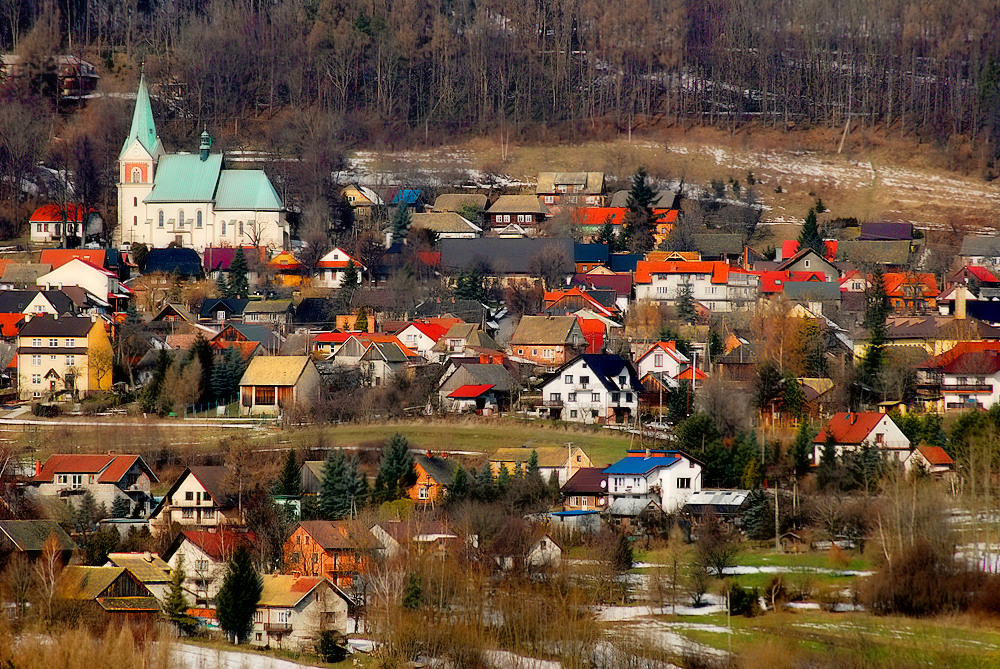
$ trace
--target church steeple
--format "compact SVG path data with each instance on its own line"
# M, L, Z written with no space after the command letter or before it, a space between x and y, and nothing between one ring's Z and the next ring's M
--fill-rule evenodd
M159 139L157 135L147 87L143 70L141 74L131 126L129 133L122 148L122 156L133 140L137 139L151 156L155 156L159 143Z

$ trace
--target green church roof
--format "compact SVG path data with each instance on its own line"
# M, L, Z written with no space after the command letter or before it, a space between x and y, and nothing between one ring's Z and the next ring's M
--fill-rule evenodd
M215 199L214 210L257 211L280 211L283 207L281 200L264 171L260 170L230 170L222 170Z
M140 79L132 121L129 133L124 143L119 158L123 155L133 140L137 139L150 155L154 155L159 141L156 130L150 102L148 90L143 72Z
M211 154L203 162L198 154L167 154L160 158L154 177L154 185L150 194L144 201L148 203L171 203L178 202L189 203L213 201L222 170L222 154Z

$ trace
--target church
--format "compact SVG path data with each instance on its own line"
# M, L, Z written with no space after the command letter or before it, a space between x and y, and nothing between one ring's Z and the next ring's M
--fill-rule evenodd
M144 73L140 80L130 131L119 157L118 210L120 218L114 241L120 244L142 243L152 248L162 248L172 244L203 252L206 247L266 246L271 248L288 249L290 235L285 209L280 197L263 170L226 169L223 153L211 153L211 139L207 132L202 133L198 153L166 153L156 131Z

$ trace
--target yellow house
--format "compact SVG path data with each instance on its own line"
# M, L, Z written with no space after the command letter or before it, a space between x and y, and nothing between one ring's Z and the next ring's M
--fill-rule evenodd
M18 335L17 348L18 386L21 399L50 399L65 393L75 397L112 389L113 353L105 321L95 315L79 316L46 315L25 315L26 323Z
M533 448L527 444L521 447L505 448L500 448L491 455L489 460L494 477L498 474L502 465L512 475L519 466L522 472L526 472L532 451L537 452L539 471L543 479L547 482L553 473L557 474L560 485L564 484L581 468L593 467L592 461L582 448L569 445L562 447L554 446Z
M369 221L373 216L376 209L384 204L382 198L372 190L366 187L352 184L347 186L342 190L342 194L352 208L356 220L363 223Z

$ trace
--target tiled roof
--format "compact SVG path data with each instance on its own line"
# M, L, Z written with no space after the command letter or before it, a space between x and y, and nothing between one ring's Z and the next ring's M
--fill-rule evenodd
M34 285L38 277L48 273L52 270L52 266L47 263L10 263L4 269L2 277L2 282L16 285L23 284Z
M541 344L558 345L571 343L571 334L577 324L577 319L573 316L523 316L511 338L510 345L527 344Z
M170 581L170 566L156 554L142 553L110 553L107 558L113 566L127 569L140 581L144 583L165 583Z
M369 530L347 521L310 520L300 522L299 526L315 540L317 544L325 550L345 550L379 549L383 547L379 541L373 536Z
M212 530L183 530L163 558L170 558L182 541L186 540L196 546L214 560L219 561L227 560L235 549L240 545L253 545L256 541L256 535L251 532L237 532L222 528Z
M691 360L678 350L674 341L667 342L656 342L644 353L635 360L637 364L654 352L664 352L678 362L687 363Z
M537 453L539 466L549 468L565 466L567 460L570 456L566 448L552 446L532 447L530 443L517 447L511 447L499 448L488 457L491 462L518 462L527 463L533 450Z
M49 520L0 520L0 532L7 536L14 545L21 551L43 551L47 540L51 537L55 537L60 550L69 551L75 550L76 546L73 541L57 522Z
M994 341L959 341L955 346L941 354L928 359L917 365L917 369L939 370L948 366L967 354L988 351L1000 352L1000 342Z
M249 314L279 314L292 311L293 307L291 300L266 300L262 301L251 301L246 304L243 311L244 315Z
M34 480L40 482L51 482L57 474L67 474L71 473L86 474L99 474L98 483L118 483L136 461L142 462L140 457L135 455L79 454L56 454L49 457ZM154 483L158 480L147 465L143 462L143 468Z
M924 458L933 466L950 466L954 465L954 461L943 448L936 446L921 445L916 448Z
M477 384L475 385L465 385L461 386L447 395L447 397L455 399L471 399L479 397L487 392L494 387L494 384Z
M539 172L536 187L536 194L558 194L558 186L569 186L580 187L576 192L581 194L598 195L603 192L604 184L604 172Z
M606 484L607 476L604 472L604 468L599 467L579 468L574 474L562 487L560 491L563 495L598 494L605 494L607 490Z
M56 318L48 314L32 316L21 329L20 336L25 337L46 337L50 336L63 337L85 338L96 323L88 316L64 316Z
M964 352L939 368L941 371L948 374L971 375L991 375L1000 370L1000 350L990 349L986 350ZM947 391L947 385L943 385L941 391Z
M293 608L305 597L326 581L324 577L315 577L274 574L262 576L262 590L258 605L264 607Z
M104 269L107 262L107 251L103 249L46 249L41 252L39 262L42 264L50 264L54 270L75 259L79 259L85 261L98 268Z
M963 240L959 255L970 257L1000 257L1000 237L990 236L966 235Z
M59 587L61 596L71 599L80 600L93 600L100 596L111 584L125 572L124 568L116 567L81 566L72 565L64 568L61 573Z
M917 297L933 298L940 294L935 277L932 273L921 273L917 274L897 272L884 274L884 283L887 296L892 297L911 297L918 288L921 294Z
M576 225L599 227L609 222L613 225L623 225L628 208L624 207L580 207L573 211L572 216L572 220Z
M834 415L814 439L814 443L821 444L825 443L828 432L832 435L836 444L860 444L864 442L878 423L884 418L885 414L873 412L841 412Z
M665 261L659 262L639 261L636 267L636 283L652 283L652 274L698 274L711 275L711 282L719 284L727 282L729 273L748 273L734 268L722 261L699 261L695 262L675 261Z

